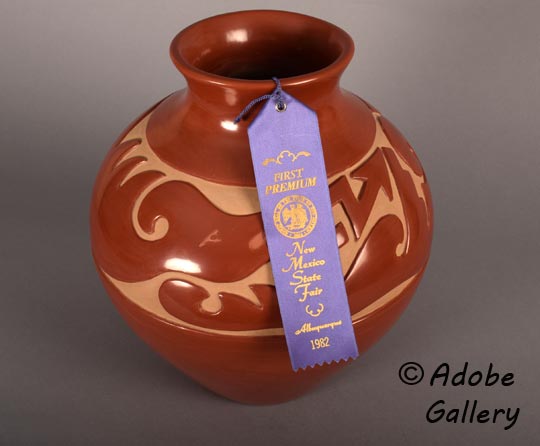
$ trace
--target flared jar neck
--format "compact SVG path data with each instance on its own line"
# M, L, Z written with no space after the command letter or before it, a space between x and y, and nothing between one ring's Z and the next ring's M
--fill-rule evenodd
M199 21L180 32L172 41L170 51L173 62L186 79L192 96L204 106L230 109L231 116L236 115L253 99L271 92L276 87L272 77L279 77L284 91L314 106L339 88L339 79L353 56L355 46L350 36L339 27L317 18L291 12L268 10L253 10L224 14Z

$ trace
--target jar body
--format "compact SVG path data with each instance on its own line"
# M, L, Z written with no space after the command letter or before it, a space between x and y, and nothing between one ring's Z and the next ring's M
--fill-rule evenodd
M187 88L166 98L132 123L110 150L97 177L91 207L92 248L97 269L112 300L131 327L149 345L186 374L218 394L240 402L258 404L277 403L298 397L347 364L343 362L292 371L278 308L254 180L246 129L249 122L234 124L232 110ZM343 273L358 347L363 353L393 325L408 303L421 278L428 259L432 233L432 211L430 193L422 167L405 138L379 112L358 97L340 88L287 88L283 89L317 111Z

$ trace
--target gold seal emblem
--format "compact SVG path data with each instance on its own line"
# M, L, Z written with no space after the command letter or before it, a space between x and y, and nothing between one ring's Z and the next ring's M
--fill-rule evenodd
M290 195L279 201L274 210L273 219L275 226L280 233L288 238L297 239L302 238L310 234L315 227L317 222L317 213L315 205L306 197L301 195Z

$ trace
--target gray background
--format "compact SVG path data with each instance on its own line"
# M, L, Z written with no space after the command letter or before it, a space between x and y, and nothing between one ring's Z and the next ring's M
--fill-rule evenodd
M540 443L539 340L539 253L540 129L540 1L532 1L250 1L12 1L2 0L0 8L0 235L1 310L0 315L0 444L87 444L276 445L322 444L408 445L531 445ZM436 230L429 269L411 305L394 329L368 353L312 393L296 401L278 406L252 407L229 402L203 390L157 356L127 328L108 299L94 271L88 237L88 208L93 179L109 146L125 126L149 105L186 84L168 58L168 44L177 31L197 20L223 11L254 8L294 9L337 23L353 36L358 51L342 83L374 104L401 129L416 149L430 179L435 207ZM466 361L484 371L492 361L499 372L514 371L516 384L506 388L405 386L396 374L404 361L419 361L428 372L443 361L458 369ZM503 424L427 424L425 410L438 399L446 399L448 407L462 407L466 399L477 399L483 408L522 408L516 426L505 432Z

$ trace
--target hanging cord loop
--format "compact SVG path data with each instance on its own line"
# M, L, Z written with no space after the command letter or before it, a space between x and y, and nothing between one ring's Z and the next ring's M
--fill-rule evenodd
M238 115L233 122L236 124L245 117L254 106L260 102L265 100L272 99L276 102L276 110L279 112L286 111L286 105L282 93L281 83L277 77L272 77L272 79L276 84L275 88L271 94L266 94L252 100Z

